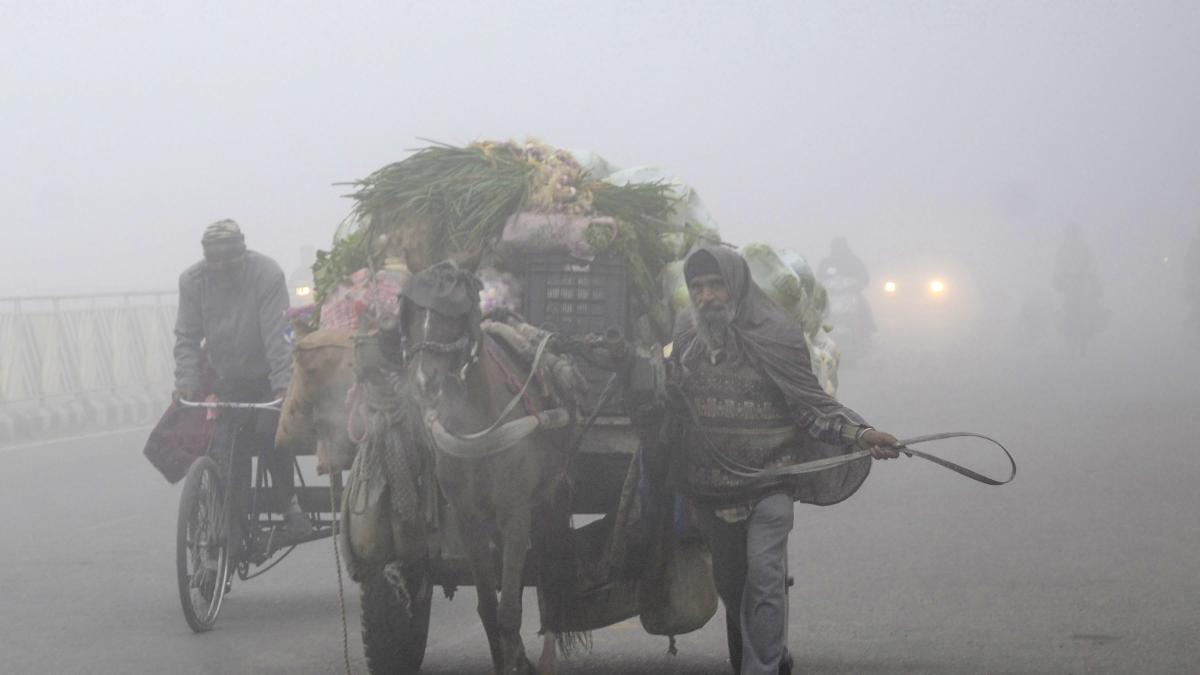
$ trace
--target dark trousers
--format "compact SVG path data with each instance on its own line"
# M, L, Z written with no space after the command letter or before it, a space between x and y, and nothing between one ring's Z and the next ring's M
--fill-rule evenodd
M699 508L699 524L712 552L714 581L725 608L731 660L735 673L742 675L778 675L781 663L787 655L786 647L788 615L787 588L787 538L793 526L793 502L789 495L777 493L763 498L753 505L750 515L744 520L733 523L726 522L709 509Z
M259 410L224 409L219 410L213 426L212 448L221 452L232 452L230 456L215 458L221 466L236 466L238 462L229 460L236 457L246 462L251 455L258 454L269 470L273 485L289 491L294 489L294 456L289 450L276 448L274 441L279 419L279 411ZM220 400L232 402L265 402L271 400L271 390L268 382L264 380L247 383L218 382L216 386Z

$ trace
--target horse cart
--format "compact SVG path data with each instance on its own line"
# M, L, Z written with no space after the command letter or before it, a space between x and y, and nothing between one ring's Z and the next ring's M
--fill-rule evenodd
M576 569L598 566L640 441L627 412L630 395L653 399L666 393L661 349L638 349L627 338L633 328L629 310L627 262L602 256L587 262L564 254L523 262L520 324L556 351L601 356L574 362L574 371L588 382L569 433L560 435L550 454L563 458L559 465L570 487L557 509L569 511L557 530L540 538L566 537L573 539L572 556L556 560L570 574L571 615L548 623L546 602L539 600L544 629L578 634L638 615L636 585L580 573ZM371 673L417 673L423 660L434 588L441 587L449 599L460 586L476 586L482 606L499 592L501 613L506 592L502 577L513 573L502 535L480 553L479 532L456 516L452 486L445 485L444 465L488 466L487 471L505 472L503 453L524 450L508 450L511 424L480 440L481 448L455 450L434 433L424 454L436 466L441 489L420 491L420 480L411 482L423 498L425 513L418 533L407 537L421 542L421 550L404 562L404 535L393 525L389 545L381 556L368 553L354 541L379 539L377 534L361 534L365 500L370 499L371 487L354 487L388 471L387 461L368 454L373 448L360 444L343 505L344 545L352 576L362 585L363 641ZM547 560L531 554L518 571L520 586L537 586L542 594L547 576ZM524 400L526 388L518 385L522 377L534 378L523 366L538 369L539 357L514 368L509 389L497 397L499 402ZM534 506L533 549L538 549L539 526L556 517ZM355 356L361 369L369 359L371 339L363 338ZM481 573L472 555L493 558L492 571ZM553 634L543 644L543 661L555 648ZM420 368L420 361L409 354L407 368ZM570 527L575 516L591 522L580 527ZM514 481L512 492L520 494L522 487ZM483 350L499 349L490 340ZM480 584L480 573L492 579Z
M313 271L319 312L297 344L297 364L276 443L319 435L326 450L348 439L353 450L335 461L319 457L319 465L331 471L333 494L301 489L301 502L319 523L316 539L337 528L343 561L362 592L363 645L373 673L418 673L423 662L435 587L451 599L457 587L473 585L496 672L531 672L520 638L522 587L536 586L544 639L541 665L588 631L638 616L649 633L671 636L697 629L713 615L717 603L706 552L680 545L696 555L664 553L662 501L652 504L640 460L642 419L652 418L666 397L665 359L672 333L672 313L687 302L681 262L696 241L720 241L713 224L688 186L647 169L614 171L602 160L583 163L570 153L539 144L480 142L467 147L428 147L355 183L355 207L330 252L320 251ZM251 564L270 564L280 553L272 538L276 502L262 470L232 467L232 484L214 462L201 460L188 478L180 520L180 591L190 623L199 630L212 625L231 569L248 579ZM288 413L296 392L303 343L319 336L331 355L327 371L353 375L333 385L333 375L310 378L326 406L314 425ZM785 266L769 283L799 315L814 303L799 277ZM240 485L250 495L239 503L225 486ZM287 434L290 420L314 433ZM331 509L344 482L340 514ZM243 524L233 542L229 521ZM813 322L816 352L821 322ZM669 576L646 574L672 566ZM667 582L687 576L681 588Z
M219 415L237 416L236 432L227 437L213 437L205 454L190 465L183 483L178 514L176 564L178 590L185 619L194 632L206 632L215 625L225 597L235 577L245 582L273 568L299 544L332 536L342 490L340 473L331 474L331 487L307 486L298 462L294 462L297 498L313 526L311 534L301 539L282 537L282 517L288 497L272 483L266 462L259 459L272 448L238 443L239 436L250 435L262 416L273 416L282 401L263 403L211 402L179 401L182 407L205 408Z

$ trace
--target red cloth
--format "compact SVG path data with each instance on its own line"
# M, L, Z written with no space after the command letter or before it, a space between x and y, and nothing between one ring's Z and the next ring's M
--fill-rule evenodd
M205 454L212 434L213 422L207 419L207 410L202 408L183 408L173 401L150 434L143 451L144 455L163 475L172 484L183 478L194 461Z
M208 408L185 408L172 401L150 434L144 447L143 454L163 475L172 485L183 478L194 461L205 454L212 435L213 423ZM216 375L207 358L207 351L202 349L200 391L193 394L199 399L205 399L213 389Z

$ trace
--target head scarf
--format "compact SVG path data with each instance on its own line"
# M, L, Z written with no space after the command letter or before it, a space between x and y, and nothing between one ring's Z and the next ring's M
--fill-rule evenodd
M445 261L421 271L410 278L401 291L402 297L420 307L430 309L448 317L456 317L470 314L479 309L479 296L482 285L477 276L468 270L460 269L453 262Z
M484 342L480 324L482 319L479 299L482 284L471 270L461 269L453 261L444 261L412 275L402 288L400 295L400 330L403 331L406 317L410 305L430 310L447 317L465 317L469 336L465 352L472 353Z
M730 348L744 356L778 387L791 407L804 418L813 419L834 417L846 424L866 424L861 417L824 392L812 370L810 353L801 325L769 297L752 279L748 264L735 250L721 246L705 246L693 251L685 265L685 271L698 256L711 257L715 262L730 294L733 319L730 329ZM831 469L800 476L799 497L802 501L818 504L831 504L850 496L865 479L870 467L870 457ZM703 339L698 339L692 311L681 312L676 322L673 351L685 374L706 355L708 347ZM805 437L806 459L818 459L847 453L851 449Z
M689 256L685 262L684 269L685 282L690 285L691 281L697 276L718 275L722 273L719 265L716 259L706 250L701 249L696 252L698 254Z

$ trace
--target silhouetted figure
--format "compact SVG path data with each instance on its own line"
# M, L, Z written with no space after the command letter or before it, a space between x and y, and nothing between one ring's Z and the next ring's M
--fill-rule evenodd
M315 248L309 244L300 247L299 259L300 263L292 272L288 278L290 305L294 307L312 304L315 300L314 293L314 281L312 266L315 260Z
M1073 353L1083 355L1090 340L1107 327L1110 313L1101 303L1103 291L1094 268L1090 250L1075 224L1067 226L1065 237L1057 252L1054 273L1054 286L1060 295L1059 327Z
M1017 330L1016 337L1023 342L1034 343L1040 342L1045 336L1053 311L1048 302L1044 292L1040 291L1027 293L1021 301L1017 314Z
M831 253L819 264L817 276L825 284L827 279L838 278L853 282L857 285L853 290L861 291L865 290L869 283L869 275L864 264L850 249L844 237L838 236L831 241Z
M851 251L844 237L837 237L832 242L830 255L821 261L817 269L817 278L825 287L828 293L829 319L833 326L832 338L840 348L845 362L851 362L866 352L876 328L871 309L863 292L869 284L869 275L864 263Z
M1184 284L1185 298L1187 302L1187 320L1194 347L1200 348L1200 227L1198 227L1197 232L1189 246L1184 261Z

